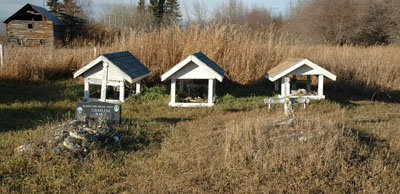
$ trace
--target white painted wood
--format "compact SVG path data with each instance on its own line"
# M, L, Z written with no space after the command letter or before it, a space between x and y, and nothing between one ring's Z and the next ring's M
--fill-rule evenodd
M322 73L318 70L314 69L311 67L307 65L303 65L291 72L289 73L292 75L313 75L320 74Z
M174 107L210 107L214 106L214 103L211 104L207 103L171 103L170 101L169 106Z
M90 89L89 85L89 81L90 80L86 79L84 81L84 98L85 100L89 99L90 94L89 87Z
M120 87L119 85L120 89L120 93L118 94L120 94L119 99L122 103L123 102L125 101L125 86L124 82L120 82Z
M102 69L103 68L101 65L97 65L90 69L86 72L84 73L84 77L87 78L101 79L103 78L103 74ZM111 80L119 81L123 81L125 79L111 66L109 66L108 71L108 79Z
M281 97L285 97L286 89L285 81L285 77L282 77L281 80Z
M273 82L293 72L297 69L305 65L309 66L311 69L315 70L312 75L317 75L321 74L329 78L330 79L335 81L336 79L336 75L333 74L323 68L312 62L307 59L303 59L294 65L290 67L273 77L268 77L269 80Z
M136 94L140 94L141 92L141 84L139 80L137 83L136 81Z
M289 96L290 94L290 78L289 77L285 77L285 96Z
M204 68L192 62L190 62L172 75L171 78L178 79L215 79L215 76Z
M169 70L163 74L161 76L161 81L163 81L167 79L173 74L183 67L191 61L191 56L189 56L182 61L177 64Z
M208 82L208 104L212 104L213 102L213 92L214 90L213 81L214 83L213 79L209 79Z
M221 82L222 82L224 77L225 76L221 75L212 69L212 68L205 64L195 56L192 55L192 61L197 64L201 66L207 70L207 71L215 76L214 78Z
M323 78L324 80L324 75L319 75L318 78L318 97L322 97L323 95L323 80L324 82Z
M306 84L306 91L309 91L307 92L311 91L311 76L309 75L307 75L307 80L308 82Z
M4 54L5 56L4 50L4 46L0 44L0 56L1 60L0 58L1 62L1 66L5 65L4 64Z
M99 56L94 60L89 63L74 73L74 78L75 78L83 74L101 62L106 63L109 65L110 69L112 69L113 72L112 75L116 75L120 78L117 80L125 80L129 82L129 83L133 83L133 81L131 77L127 74L121 70L105 57L101 56ZM101 65L99 68L101 69ZM116 79L118 78L113 78ZM93 74L92 72L91 74ZM89 76L88 74L87 76Z
M279 82L277 81L275 82L274 83L274 89L277 93L279 90Z
M184 89L184 80L179 80L179 90L183 91Z
M102 85L102 81L103 83L102 79L86 78L84 78L88 80L89 84L98 85ZM120 83L121 81L108 80L107 82L107 86L120 86Z
M188 76L182 77L184 75L181 71L181 74L179 75L174 76L175 79L209 79L214 78L221 82L222 82L223 78L223 76L214 71L214 70L200 60L196 57L192 55L191 55L187 57L187 58L180 62L162 75L161 76L161 81L163 81L167 79L175 74L187 65L189 64L193 64L197 65L198 68L199 66L199 70L195 70L200 72L200 68L202 73L201 74L195 73L191 73L191 76L197 76L193 78L192 78ZM185 70L187 74L191 71ZM203 75L207 75L209 77L202 77ZM193 68L193 67L194 66L190 67Z
M108 63L103 63L103 76L101 88L101 101L105 102L106 100L106 93L107 87L108 75L108 71L109 67Z
M171 102L169 103L174 104L175 104L176 100L175 102L176 92L176 79L171 79Z
M97 58L86 65L84 66L80 69L74 73L74 78L76 78L84 73L88 70L92 68L92 67L96 65L100 62L102 61L102 56L101 56L97 57Z

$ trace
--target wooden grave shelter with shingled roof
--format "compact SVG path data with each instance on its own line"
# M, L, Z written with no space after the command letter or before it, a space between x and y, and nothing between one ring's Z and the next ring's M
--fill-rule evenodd
M216 80L222 82L224 77L225 72L222 68L209 58L201 52L197 52L190 55L182 61L177 64L161 76L161 82L171 78L171 100L168 106L177 107L196 107L200 106L205 107L209 107L214 106L214 99L216 95ZM176 102L176 81L179 80L179 92L187 94L183 91L187 88L187 93L192 99L187 102ZM207 100L207 102L202 102L202 92ZM206 84L199 84L194 81L206 81ZM196 93L196 96L191 97L192 93Z
M275 84L275 91L279 91L279 83L281 86L281 94L277 97L284 98L288 96L292 97L296 97L300 95L297 89L297 84L306 84L305 95L302 97L307 97L311 99L325 99L323 92L324 76L334 81L336 80L336 76L318 65L307 59L296 58L294 59L289 59L284 61L275 67L270 70L266 73L265 77ZM311 76L318 76L318 88L317 95L313 95L311 89ZM300 80L295 76L307 76L307 80ZM291 75L292 76L292 80L288 77Z
M65 37L66 33L66 25L60 20L55 16L44 8L34 5L28 3L3 22L6 24L7 34L7 38L8 45L13 46L21 46L32 47L43 46L52 47L62 42Z
M148 68L143 65L139 60L128 51L121 52L111 53L101 55L74 73L74 79L80 76L84 76L84 95L83 99L87 101L99 101L115 103L116 102L125 102L125 81L131 83L136 83L136 94L140 93L140 81L149 75L150 72ZM106 99L107 91L107 86L119 87L119 100ZM90 84L101 85L101 94L100 99L90 98L89 95L90 93L89 88Z

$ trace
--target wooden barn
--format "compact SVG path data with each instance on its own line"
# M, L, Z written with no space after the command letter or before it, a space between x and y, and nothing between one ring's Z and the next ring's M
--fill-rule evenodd
M61 43L65 36L65 24L55 16L48 11L44 8L31 4L27 4L15 13L3 22L6 24L8 41L8 45L13 46L18 46L35 47L42 46L51 47Z

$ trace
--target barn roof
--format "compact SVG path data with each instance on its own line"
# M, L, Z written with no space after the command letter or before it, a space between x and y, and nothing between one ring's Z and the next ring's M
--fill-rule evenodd
M265 76L268 79L273 82L287 75L305 65L309 67L314 71L312 74L317 75L323 75L333 80L336 80L336 76L328 71L309 60L308 59L296 58L293 58L285 60L278 65L270 70L269 70Z
M25 14L27 9L32 9L36 11L47 18L51 21L56 25L61 26L65 26L65 24L55 16L46 9L42 7L34 5L28 3L7 19L3 22L6 23L7 23L18 18L20 15Z
M189 56L184 60L180 62L162 75L161 77L161 81L163 81L167 79L178 71L185 66L191 62L193 62L199 66L205 69L213 75L214 75L217 80L222 81L225 73L225 71L218 65L212 60L206 56L206 55L199 51L199 52L194 53Z
M124 79L131 83L138 81L149 75L150 71L134 56L128 51L119 52L104 54L100 56L74 73L74 78L75 78L81 75L98 64L102 64L102 62L107 62L110 66L112 68L117 71L120 75L124 77Z

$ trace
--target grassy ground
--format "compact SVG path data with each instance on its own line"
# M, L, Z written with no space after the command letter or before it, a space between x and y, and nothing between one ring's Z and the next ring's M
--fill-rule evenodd
M0 83L0 117L0 192L36 193L41 192L92 192L96 193L125 192L147 193L186 192L206 193L215 192L289 192L298 193L343 192L394 193L400 190L400 132L398 127L400 123L400 104L381 101L371 101L355 96L340 96L327 92L332 98L324 101L311 103L306 110L296 109L297 119L294 124L279 127L275 125L284 119L282 105L276 105L269 111L263 103L263 98L272 95L270 87L258 86L228 86L218 88L219 94L216 107L210 108L168 108L168 88L161 86L146 88L144 94L135 97L123 104L123 126L117 127L121 135L121 143L113 147L96 150L84 159L75 159L66 155L57 155L48 150L39 153L31 152L22 155L14 150L20 145L40 141L52 135L51 127L73 118L75 105L83 94L83 85L79 81L65 80L59 81L24 84L18 83Z

